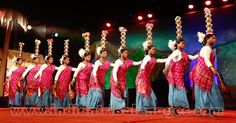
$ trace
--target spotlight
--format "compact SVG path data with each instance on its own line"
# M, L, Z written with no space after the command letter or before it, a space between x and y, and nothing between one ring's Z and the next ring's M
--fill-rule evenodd
M222 2L228 2L228 0L222 0Z
M143 20L143 17L142 16L138 16L138 20Z
M110 23L106 23L107 28L108 27L111 27L111 24Z
M54 36L57 37L60 35L57 33L55 33Z
M149 13L147 16L148 18L152 18L153 16L153 15Z
M31 30L32 28L31 24L30 26L29 24L27 27L28 30Z
M205 5L209 6L210 4L211 6L211 0L206 0L205 3Z
M189 9L193 9L194 7L194 5L193 4L189 4L188 7Z

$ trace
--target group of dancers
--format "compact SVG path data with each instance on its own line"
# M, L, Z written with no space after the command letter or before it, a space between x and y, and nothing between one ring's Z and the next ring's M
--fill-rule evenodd
M214 74L220 74L214 66L215 55L212 47L216 41L216 36L213 32L213 30L207 30L207 34L199 33L199 40L203 45L200 51L197 55L193 56L183 51L185 47L185 41L181 35L181 26L180 17L177 17L176 21L177 27L177 37L176 41L170 41L169 46L173 51L169 57L164 59L156 59L154 56L156 49L152 41L152 32L153 24L149 23L146 24L147 36L147 40L142 44L146 54L142 61L133 61L128 58L128 50L126 46L125 35L127 30L123 27L119 28L121 35L121 45L118 51L119 57L114 64L107 60L106 39L107 31L103 31L100 46L95 49L98 57L94 64L90 63L91 58L91 54L89 46L89 39L90 33L87 32L82 35L85 40L85 48L79 50L79 54L83 61L79 63L77 69L69 66L70 60L68 53L68 40L65 40L64 54L60 60L61 66L57 67L53 65L52 48L52 39L48 39L48 54L45 59L46 64L39 65L38 46L39 48L40 41L36 40L35 54L31 56L33 63L26 68L22 67L23 57L14 58L15 65L8 71L7 77L9 84L9 104L12 106L22 106L21 99L24 91L26 90L24 106L30 107L35 106L39 106L43 109L45 109L53 104L61 111L65 107L69 107L72 102L72 99L75 98L75 103L81 111L85 111L87 109L94 110L104 106L104 80L106 73L110 67L113 67L110 77L110 86L111 90L110 99L110 107L114 112L118 113L127 108L128 92L126 78L126 74L129 70L131 66L139 66L139 68L135 83L136 85L136 110L142 113L142 112L155 110L157 106L157 99L151 85L151 75L156 63L165 63L165 69L162 71L167 75L167 79L169 83L169 91L168 100L171 111L175 114L177 114L176 107L190 108L187 98L184 79L185 67L189 64L189 60L198 59L197 63L190 73L190 78L194 82L195 110L207 109L209 114L213 114L214 109L224 109L224 104L222 96L222 91L228 90L222 80L220 86L216 85L214 81ZM55 77L54 76L54 71L57 71ZM72 89L74 85L76 90ZM22 80L26 81L24 84Z

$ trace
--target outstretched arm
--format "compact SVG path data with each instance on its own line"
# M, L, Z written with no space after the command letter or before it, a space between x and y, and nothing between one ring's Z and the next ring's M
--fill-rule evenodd
M156 63L165 63L167 59L167 58L163 59L159 59L155 60L158 62Z
M42 75L43 70L48 66L45 64L43 64L40 68L40 70L35 74L34 79L35 79Z
M110 66L113 67L116 65L113 63L111 63Z
M79 63L78 67L77 67L75 72L74 73L72 81L73 80L74 81L79 71L81 71L85 66L85 64L83 63Z
M122 63L120 60L117 60L115 63L114 67L112 71L112 75L115 82L118 82L117 73L119 68Z
M137 66L141 64L142 62L143 61L139 61L137 62L133 61L132 65Z
M150 56L145 56L143 60L143 63L142 61L140 68L141 66L141 70L143 70L148 62L152 59L151 58Z
M66 67L63 65L61 65L58 70L55 76L55 82L53 83L57 83L59 76L61 73Z
M194 55L195 56L191 55L188 55L188 57L190 60L194 60L198 58L198 54Z
M13 71L17 69L17 67L16 66L12 66L7 73L7 76L6 74L7 78L10 78L12 74Z
M176 50L172 52L170 56L168 56L168 58L166 60L166 66L169 66L171 60L177 58L178 58L179 54L180 56L181 54L182 53L177 50Z
M97 60L94 65L92 72L92 74L95 78L97 75L97 71L99 67L101 64L99 60Z
M30 64L27 68L22 75L22 79L26 77L25 76L29 73L28 72L35 66Z
M55 70L58 70L60 68L56 66L55 65Z

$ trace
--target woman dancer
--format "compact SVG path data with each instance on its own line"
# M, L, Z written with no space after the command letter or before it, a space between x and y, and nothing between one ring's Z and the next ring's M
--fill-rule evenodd
M52 45L53 39L48 39L48 54L45 58L46 62L46 64L43 64L38 72L34 77L35 79L38 78L39 78L40 89L41 93L40 102L41 109L46 110L46 107L51 106L52 102L52 93L53 79L53 75L55 71L56 70L59 68L54 65L53 64L52 49Z
M125 108L128 104L126 104L128 99L128 91L126 79L126 74L132 65L139 65L141 64L141 60L140 62L133 62L132 60L128 59L128 50L126 47L125 35L127 30L123 27L120 27L119 29L121 33L122 37L121 38L121 46L119 50L118 49L119 56L120 58L116 60L114 67L112 71L111 78L110 77L111 92L110 105L113 111L114 109L115 113L120 113L120 110Z
M224 105L223 98L221 93L221 89L217 86L214 80L214 74L220 76L220 74L216 69L214 66L215 55L213 50L212 47L215 43L216 41L216 36L213 32L211 21L210 17L211 19L210 9L206 8L204 9L206 16L206 25L207 29L206 31L206 35L200 32L198 32L199 42L200 42L204 45L201 49L199 54L198 63L194 67L190 73L190 77L193 82L195 83L194 85L195 103L195 107L198 111L202 109L206 109L209 115L213 115L214 110L224 110ZM222 88L222 92L227 91L227 87L226 87L224 82L220 80L220 84Z
M189 108L189 104L187 98L185 84L184 80L185 81L184 77L185 71L186 66L189 64L189 60L193 60L199 57L196 54L195 56L189 55L185 52L183 50L185 46L185 42L184 39L180 38L175 41L170 41L169 47L173 50L174 50L170 56L168 58L166 62L166 68L164 68L168 71L167 78L167 79L169 83L169 91L168 98L169 106L173 109L172 112L173 114L177 114L176 108L175 107Z
M143 44L144 50L145 50L147 54L144 58L142 63L139 69L136 79L136 110L140 111L140 113L145 112L145 110L154 110L156 107L157 100L155 95L152 89L151 84L151 79L150 81L151 74L156 63L163 63L167 60L165 59L158 59L154 58L155 50L156 50L152 42L151 33L150 31L152 30L153 24L148 23L146 26L147 27L148 35L147 42L146 40Z
M172 114L179 114L177 113L177 109L178 107L185 108L189 108L189 105L186 93L185 82L184 76L185 72L185 69L189 63L189 60L193 60L199 57L197 56L199 55L191 56L193 55L189 55L185 52L183 50L185 47L185 42L181 34L182 34L181 27L182 29L181 22L181 17L177 16L175 20L176 20L177 27L176 25L177 32L177 39L176 41L172 41L170 40L168 44L169 48L173 51L171 55L168 58L166 62L166 66L164 71L168 71L167 75L167 79L169 83L169 89L168 100L170 108L172 112Z
M59 66L58 70L55 76L54 87L55 91L54 96L54 102L56 107L58 107L58 110L61 111L62 111L64 107L69 107L69 106L71 103L73 96L73 92L70 85L71 78L72 68L70 65L69 67L70 59L68 56L68 44L69 40L65 40L65 47L64 54L60 60L61 66Z
M31 57L33 61L33 64L30 64L27 68L25 72L23 73L22 78L25 78L26 76L26 89L27 93L26 91L25 101L25 105L28 107L39 105L39 101L40 91L39 85L38 78L34 79L34 77L39 70L40 68L39 61L40 59L38 55L39 49L38 51L39 47L40 42L41 43L40 41L36 39L35 42L36 45L35 50L35 54L32 54Z
M89 37L90 33L88 32L84 33L82 35L85 39L85 49L80 49L79 52L80 57L84 60L83 61L79 63L79 64L73 76L73 79L71 83L73 86L73 84L76 80L76 87L75 85L76 95L76 104L80 109L80 111L84 111L83 108L85 108L86 104L87 96L88 96L89 84L89 80L92 70L93 66L94 65L90 63L91 57L90 51L89 48Z
M202 109L206 109L210 115L213 115L213 111L217 109L218 110L223 110L224 108L224 104L221 92L221 90L216 84L214 80L214 74L218 75L220 74L216 69L214 66L215 55L213 50L212 47L215 43L216 42L216 38L215 34L206 34L205 37L203 33L204 38L202 41L200 38L200 40L204 46L201 49L199 55L198 62L191 72L190 75L191 80L195 83L194 87L195 101L195 109L199 110ZM224 91L226 88L222 82L221 85ZM198 34L201 35L203 34Z
M106 31L102 31L102 34L101 47L99 47L96 49L98 56L99 54L99 59L95 62L90 78L90 85L87 100L86 107L91 109L93 110L98 108L98 106L104 106L104 83L105 75L108 70L110 67L110 61L106 60L107 56L107 52L105 49L105 43L106 39L105 38L108 32Z
M21 106L21 102L23 91L22 81L19 81L22 75L25 70L25 67L22 66L23 61L22 54L22 48L24 44L25 43L21 42L19 44L19 54L18 58L14 57L13 59L13 63L15 63L15 65L11 67L8 73L7 72L7 77L9 88L9 105L12 106Z

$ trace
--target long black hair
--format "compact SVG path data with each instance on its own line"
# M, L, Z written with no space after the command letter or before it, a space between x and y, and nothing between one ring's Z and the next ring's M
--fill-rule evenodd
M54 58L51 56L47 56L46 60L48 61L50 58Z
M179 38L176 40L175 46L175 50L179 47L177 45L186 40L182 39L184 38Z
M108 51L104 48L102 48L100 52L100 56L103 52L107 52Z
M145 50L146 55L147 55L149 50L153 47L155 47L153 44L151 46L150 44L147 48L147 50Z
M35 59L39 58L39 56L35 56L34 58L33 56L33 60L37 60Z
M120 50L119 57L121 57L121 54L125 52L125 51L129 51L128 50L127 48L123 48Z
M48 63L49 59L54 57L50 56L47 56L45 60L46 60L46 63Z
M17 65L19 61L24 59L20 57L16 59L16 63Z
M84 58L91 55L91 53L89 52L85 52L83 57L81 58L84 60L86 59Z
M84 57L86 57L92 54L89 52L85 52L84 55Z
M68 56L64 56L62 63L64 64L64 60L65 60L70 57Z
M211 38L213 36L215 36L215 34L206 34L206 37L205 35L204 39L202 43L204 46L207 44L207 40Z

